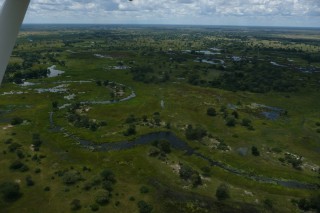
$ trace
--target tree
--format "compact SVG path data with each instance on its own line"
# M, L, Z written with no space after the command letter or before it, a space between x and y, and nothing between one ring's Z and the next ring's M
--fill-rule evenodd
M165 140L161 140L158 146L159 146L160 150L166 153L170 153L171 152L170 143L169 141Z
M58 107L58 102L57 101L53 101L52 104L53 109L57 109Z
M23 119L19 117L14 117L11 121L11 125L18 125L22 123L23 123Z
M128 128L124 134L126 136L128 136L136 134L136 128L134 124L131 124Z
M98 191L95 198L96 203L101 204L99 205L104 205L108 203L109 203L110 199L110 192L106 190L102 189Z
M152 205L151 205L146 202L142 200L138 202L138 206L139 210L140 213L151 213L153 209Z
M225 184L224 183L222 184L217 188L216 192L216 196L219 201L222 201L227 199L231 197L230 196L229 187Z
M256 156L260 156L260 153L257 147L253 146L252 145L251 152L252 150L252 155Z
M11 182L5 182L0 185L0 192L3 196L3 199L7 201L14 201L18 199L21 195L20 191L20 187L17 183Z
M192 168L186 165L181 165L180 167L179 174L181 178L186 180L190 178L191 178L191 177L194 172Z
M212 107L211 107L207 109L207 115L210 116L216 116L217 115L216 110Z
M207 133L205 129L199 126L198 126L195 128L192 127L192 125L188 125L187 129L186 130L185 134L187 138L187 139L192 140L199 140L203 138L203 137L207 135Z
M231 117L227 119L226 125L230 127L234 127L236 125L236 121L235 118Z
M70 203L71 207L71 210L75 211L81 209L81 204L79 199L75 199Z
M110 170L108 169L104 169L100 174L100 175L103 179L105 181L109 181L113 183L114 183L116 182L114 173Z

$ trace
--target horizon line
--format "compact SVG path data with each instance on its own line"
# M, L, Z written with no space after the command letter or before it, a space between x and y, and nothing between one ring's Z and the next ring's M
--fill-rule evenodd
M139 23L135 24L131 23L23 23L22 26L27 25L93 25L99 26L116 25L126 25L139 26L183 26L202 27L245 27L270 28L305 28L303 29L309 28L316 29L320 29L320 26L285 26L281 25L277 26L263 25L227 25L229 24L224 25L220 25L200 24L161 24L157 23L153 24L152 23L148 24L144 23Z

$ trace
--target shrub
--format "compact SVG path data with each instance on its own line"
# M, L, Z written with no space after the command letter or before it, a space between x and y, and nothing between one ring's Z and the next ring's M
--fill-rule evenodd
M128 136L136 134L136 128L134 124L131 124L126 131L125 133L124 131L124 136Z
M80 210L81 208L81 204L79 199L75 199L70 203L71 207L71 210L76 211L76 210Z
M241 120L243 121L242 122L241 125L244 126L248 127L251 126L252 121L250 119L246 118L245 118Z
M236 124L236 122L235 118L231 117L230 116L227 120L226 125L230 127L234 127Z
M273 209L273 201L269 199L265 199L264 202L265 207L269 209Z
M81 176L79 172L75 171L68 171L64 173L62 179L63 183L69 185L75 184L77 182L81 179Z
M27 176L25 180L26 180L26 185L29 186L33 186L35 184L34 181L33 181L31 176Z
M195 187L202 184L202 180L198 172L194 172L190 178L190 179L192 183L193 187Z
M181 178L186 180L190 178L191 178L191 177L193 173L194 172L192 168L186 165L181 165L179 172L179 174Z
M216 196L219 201L222 201L227 199L230 198L229 188L226 184L222 184L217 188L216 192Z
M142 200L140 201L139 201L137 205L138 205L139 211L141 213L151 213L153 209L152 205L151 205L146 202Z
M159 144L158 143L158 147L161 148L159 149L165 153L169 153L171 152L170 143L169 141L165 140L161 140Z
M0 185L0 193L3 195L3 199L7 201L12 201L16 200L21 196L20 189L19 185L17 183L11 182L5 182Z
M192 140L199 140L203 138L203 137L207 135L207 133L205 129L199 126L198 126L195 128L192 127L192 125L188 125L188 126L185 133L187 139Z
M11 125L18 125L23 123L23 119L19 117L14 117L11 121Z
M99 210L99 205L95 204L94 204L90 205L90 207L91 211L95 212Z
M260 156L260 153L257 147L253 146L252 145L251 152L252 150L252 155L256 156Z
M102 180L113 182L111 183L115 183L116 182L114 173L110 170L108 169L104 169L100 174L100 176L104 179Z
M110 199L110 192L106 190L101 189L101 190L98 191L95 198L96 203L100 205L104 205L108 203L109 203Z
M149 192L149 188L145 186L142 186L140 189L140 193L144 194Z
M161 151L159 151L161 150L156 147L151 147L149 150L148 155L152 157L155 157L159 155Z
M21 161L17 160L13 162L12 162L10 166L10 169L14 170L18 170L23 168L25 166Z
M17 143L12 143L8 146L8 150L11 152L15 152L17 149L21 148L21 145Z
M216 116L217 115L216 110L212 107L211 107L207 109L207 115L210 116Z

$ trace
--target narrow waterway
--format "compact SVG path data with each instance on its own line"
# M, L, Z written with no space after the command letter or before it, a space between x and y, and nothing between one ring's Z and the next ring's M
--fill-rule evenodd
M114 151L125 150L133 148L137 146L150 144L156 140L166 140L170 142L171 146L175 149L181 150L186 152L185 155L194 155L202 159L207 161L211 166L216 166L221 168L228 172L259 182L266 183L275 184L290 188L318 190L320 188L319 184L313 184L305 183L293 180L284 180L273 178L249 174L248 172L231 167L221 162L212 159L196 151L192 148L184 141L177 137L174 133L170 132L156 132L143 135L131 141L112 142L97 144L91 141L85 140L67 132L64 128L55 125L53 117L54 113L50 112L49 118L51 129L55 132L59 132L63 133L67 135L75 141L81 146L90 150L98 152Z

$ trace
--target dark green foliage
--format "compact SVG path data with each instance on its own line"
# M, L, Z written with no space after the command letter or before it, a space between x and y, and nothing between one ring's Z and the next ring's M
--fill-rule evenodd
M157 157L161 152L161 150L159 148L155 147L151 147L149 150L148 155L152 157Z
M222 201L227 199L231 197L230 196L229 188L226 184L223 184L219 185L219 186L216 191L216 196L219 201Z
M106 170L103 170L100 174L103 180L105 181L109 181L113 183L117 182L116 181L114 173L110 170L108 169L104 169Z
M126 119L126 123L131 124L137 121L137 120L134 115L129 115Z
M237 111L233 111L232 114L233 115L235 119L239 119L239 113Z
M38 134L33 134L32 139L32 144L36 147L34 148L38 148L39 149L42 143L43 143L41 139L40 140L40 135Z
M250 119L246 118L245 118L241 120L243 121L242 122L241 125L244 126L248 127L251 126L252 121Z
M223 74L211 82L211 86L228 90L233 91L247 91L259 93L263 93L271 91L284 92L292 92L296 91L299 85L297 80L295 80L293 74L288 71L281 68L277 68L269 69L269 67L263 64L256 68L250 68L246 71L232 72L228 72Z
M209 166L205 166L201 168L201 170L203 173L202 172L203 176L208 177L212 176L211 175L211 170Z
M81 176L79 172L78 171L70 170L72 171L68 171L63 174L62 179L63 183L67 185L71 185L74 184L80 180L81 180Z
M251 149L252 155L256 156L260 156L260 153L257 147L253 146L252 147Z
M19 117L14 117L11 121L11 125L18 125L23 123L23 119Z
M193 187L197 187L198 185L202 185L202 180L198 172L196 171L195 171L190 178L190 179L192 183Z
M216 116L217 115L216 110L212 107L211 107L207 109L207 115L210 116Z
M217 147L217 149L224 151L228 151L229 149L228 145L224 142L222 140Z
M47 186L44 188L44 192L45 191L47 192L51 190L49 186Z
M131 68L131 72L133 75L133 79L136 81L138 81L146 83L151 83L156 82L156 79L154 75L153 74L154 71L152 67L150 66L139 66Z
M142 186L140 189L140 193L145 194L149 192L149 188L145 186Z
M53 109L57 109L58 107L58 102L57 101L53 101L52 103L52 107Z
M1 184L0 185L0 193L1 193L4 200L7 201L14 201L18 199L21 195L20 190L20 188L18 184L13 182L5 182Z
M162 152L167 153L167 154L171 152L171 149L170 142L166 140L161 140L158 145L158 146Z
M110 192L106 190L100 189L96 194L95 199L96 203L100 205L105 205L109 203L111 196Z
M228 119L227 117L226 125L230 127L234 127L236 125L236 121L235 118L231 117L229 117Z
M265 199L263 202L266 208L271 210L272 208L273 210L273 201L269 199Z
M294 201L298 204L299 209L304 210L302 211L307 211L314 210L318 212L320 212L320 194L316 194L312 196L309 199L303 198L298 201Z
M181 165L180 167L179 174L182 179L186 180L190 180L193 186L195 187L202 184L202 180L198 172L194 170L190 167L186 165Z
M301 210L308 211L309 211L311 207L310 202L311 201L309 201L305 198L301 199L298 201L298 206Z
M17 149L16 154L19 159L21 159L25 158L25 156L23 152L24 151L18 150Z
M128 136L136 134L136 128L134 124L131 124L128 128L124 133L125 136Z
M102 82L99 80L97 80L96 83L97 86L102 86Z
M33 181L31 176L27 176L25 180L26 180L26 185L29 186L33 186L35 184L34 181Z
M15 151L21 147L21 145L17 143L12 143L8 146L8 150L11 152L14 152Z
M82 206L81 207L81 203L79 199L75 199L70 203L71 209L71 210L75 211L80 210Z
M192 168L186 165L181 165L180 167L179 174L182 179L188 180L190 177L191 179L191 177L194 172Z
M132 196L130 196L129 200L131 201L135 201L135 198Z
M298 169L296 170L301 170L301 168L303 161L302 162L302 157L298 157L289 153L285 153L285 156L284 161L291 164L293 168Z
M198 126L194 128L193 129L192 125L188 125L188 126L185 133L187 139L192 140L199 140L203 138L203 137L207 135L207 132L203 127L199 126Z
M139 201L137 205L138 205L139 211L141 213L151 213L153 209L152 205L147 203L148 202L146 202L142 200L140 201Z
M95 212L99 210L99 205L95 204L94 204L90 205L90 207L91 211Z
M8 139L3 142L6 144L11 144L13 141L13 139L11 138Z
M22 172L28 171L29 170L28 166L21 162L22 161L17 160L13 162L12 162L10 166L10 169L13 170L18 170Z

